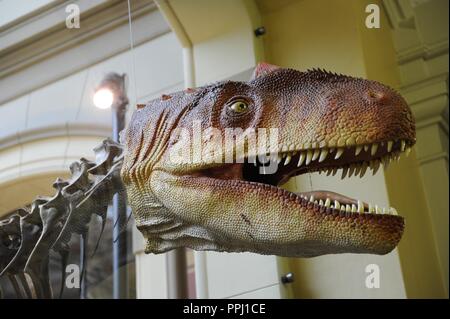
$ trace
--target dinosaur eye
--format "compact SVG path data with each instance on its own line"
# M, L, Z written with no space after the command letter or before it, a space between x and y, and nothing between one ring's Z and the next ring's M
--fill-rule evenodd
M248 103L242 100L238 100L238 101L233 102L229 107L231 111L232 111L235 113L241 114L246 112L249 108Z

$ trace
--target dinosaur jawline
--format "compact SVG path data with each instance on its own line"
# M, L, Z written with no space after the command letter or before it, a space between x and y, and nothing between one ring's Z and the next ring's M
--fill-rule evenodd
M342 171L342 179L353 175L363 177L370 168L374 175L382 165L386 168L390 161L398 159L401 152L408 151L414 141L398 140L390 142L381 142L376 144L358 145L341 148L321 148L309 150L298 150L280 153L278 157L278 170L273 174L264 174L263 165L257 159L255 163L250 163L246 160L244 164L231 164L202 171L200 175L220 179L235 179L255 183L270 185L277 187L284 184L292 177L311 172L325 172L329 175L335 175L338 171ZM319 208L337 210L346 214L371 213L397 215L396 209L392 208L386 209L354 199L329 191L314 191L294 194L303 200L313 202ZM321 154L325 150L326 156Z

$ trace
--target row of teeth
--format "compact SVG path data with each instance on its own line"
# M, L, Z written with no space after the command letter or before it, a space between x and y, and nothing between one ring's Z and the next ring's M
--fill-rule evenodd
M343 212L350 213L358 213L363 214L361 213L374 214L383 214L398 215L398 214L395 208L391 207L389 209L385 208L381 208L376 205L368 204L368 209L366 212L363 202L359 200L357 201L357 205L353 204L352 205L348 204L340 204L339 201L335 200L333 202L328 198L324 201L321 199L316 201L312 195L309 199L306 195L300 195L300 197L313 203L324 207L339 210Z
M392 153L392 154L388 154L378 159L375 159L368 162L364 162L351 164L343 167L342 172L341 179L344 179L345 177L358 176L361 178L364 176L368 168L372 169L372 174L375 175L381 166L384 166L385 170L393 160L400 161L400 153ZM331 175L335 176L339 168L327 168L319 169L318 172L319 174L326 173L327 176Z
M308 165L312 162L318 160L319 163L324 161L331 153L335 153L334 158L336 160L342 156L346 149L345 147L330 148L326 148L311 149L304 151L300 151L299 159L296 167L300 167L303 165ZM363 150L366 152L370 151L371 156L375 156L380 146L386 145L387 152L390 153L394 144L394 141L387 141L389 142L373 143L374 144L359 145L354 147L355 154L353 155L358 156ZM288 152L282 153L278 155L278 163L283 162L284 165L288 165L291 161L293 156L297 155L296 151ZM400 151L404 152L408 155L410 151L410 147L406 147L406 141L401 139L400 144Z

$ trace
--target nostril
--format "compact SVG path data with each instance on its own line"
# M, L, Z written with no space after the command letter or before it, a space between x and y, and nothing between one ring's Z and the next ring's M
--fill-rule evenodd
M368 91L367 94L368 99L372 101L381 101L385 99L386 97L386 95L382 92L374 91L370 90L372 91Z

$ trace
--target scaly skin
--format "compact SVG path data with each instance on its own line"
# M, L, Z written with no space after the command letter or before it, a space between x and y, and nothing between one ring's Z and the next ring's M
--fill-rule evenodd
M210 250L234 252L246 251L284 256L309 257L333 253L362 253L385 254L394 249L402 236L404 221L393 209L383 212L363 202L325 191L295 194L277 187L292 176L308 172L326 170L331 173L342 167L344 173L364 175L368 166L376 172L381 161L386 164L415 143L415 129L412 114L403 98L393 90L377 82L315 70L303 72L260 64L249 82L222 82L161 97L136 110L123 137L126 150L121 174L137 224L147 241L146 253L161 253L174 248L185 246L198 250ZM212 153L210 160L202 158L196 162L182 163L174 162L170 156L172 150L189 149L191 142L176 133L182 127L193 135L198 131L192 121L197 121L202 131L211 127L216 128L224 140L226 128L278 128L278 144L270 144L270 154L279 156L281 162L277 174L267 175L258 173L260 164L222 163L222 155L236 154L236 147L224 146L220 140L206 137L202 141L203 150L221 150L222 154ZM246 106L244 112L236 112L233 107L237 101L244 101ZM237 134L236 145L245 145L245 134ZM245 158L266 153L259 150L245 152Z

